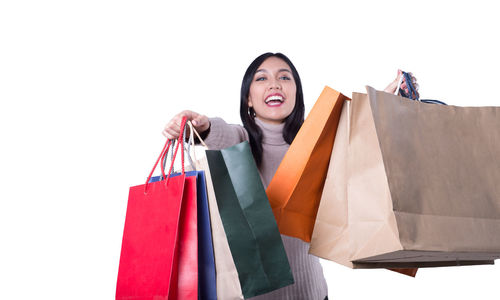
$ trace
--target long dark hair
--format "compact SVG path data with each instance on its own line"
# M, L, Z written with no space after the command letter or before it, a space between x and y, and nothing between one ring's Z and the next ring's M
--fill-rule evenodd
M281 53L273 53L269 52L261 55L252 62L247 69L244 75L241 88L240 101L240 115L244 128L248 131L250 144L255 161L258 166L261 164L262 158L262 132L255 122L254 117L249 114L248 98L249 94L250 86L253 80L255 74L261 64L269 57L276 57L281 59L287 63L291 70L296 86L296 101L293 110L289 116L285 119L285 123L283 131L283 139L289 144L291 144L304 121L304 117L305 111L301 81L298 73L295 67L288 57Z

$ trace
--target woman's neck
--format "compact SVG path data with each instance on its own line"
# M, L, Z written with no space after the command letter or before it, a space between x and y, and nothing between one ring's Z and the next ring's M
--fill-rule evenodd
M261 120L255 117L255 121L257 125L262 131L263 137L262 142L263 144L278 145L282 145L287 144L283 137L283 131L285 123L275 124L268 123Z

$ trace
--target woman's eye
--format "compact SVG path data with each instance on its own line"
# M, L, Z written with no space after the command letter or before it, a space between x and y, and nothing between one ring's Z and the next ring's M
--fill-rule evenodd
M281 76L280 79L285 80L291 80L291 78L287 76Z
M265 77L258 77L258 79L257 77L255 81L264 81L265 79Z

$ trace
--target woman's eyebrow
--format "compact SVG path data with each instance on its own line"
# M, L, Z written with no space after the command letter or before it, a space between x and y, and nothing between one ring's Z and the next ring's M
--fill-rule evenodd
M291 70L284 68L283 69L279 69L278 72L285 72L292 73ZM269 72L265 69L259 69L254 73L263 72L267 73Z

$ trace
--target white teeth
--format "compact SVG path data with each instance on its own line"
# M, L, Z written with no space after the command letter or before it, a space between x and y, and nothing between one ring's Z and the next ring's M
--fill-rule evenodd
M269 97L265 100L265 103L267 103L271 101L278 101L283 102L283 97L278 95L274 95Z

